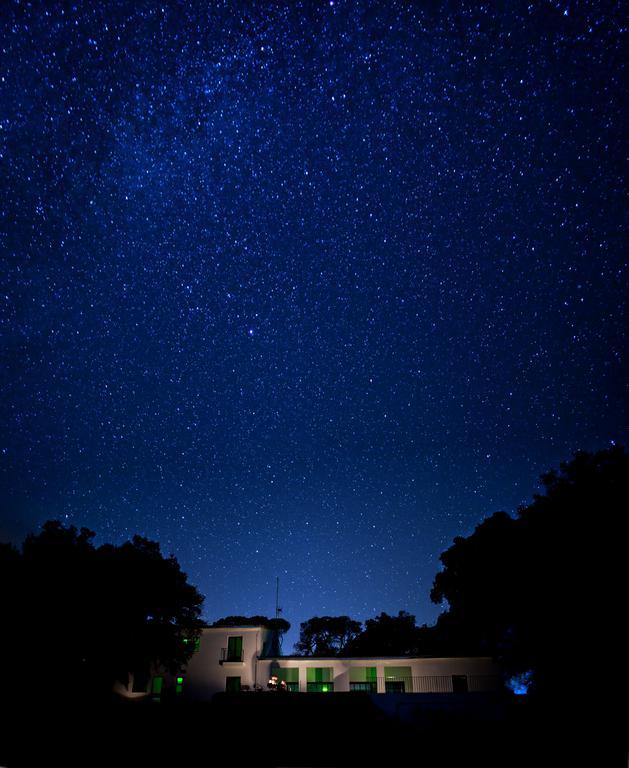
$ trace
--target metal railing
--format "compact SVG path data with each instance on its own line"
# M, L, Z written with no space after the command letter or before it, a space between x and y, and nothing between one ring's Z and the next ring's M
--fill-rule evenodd
M500 676L494 675L453 675L413 676L386 676L378 677L376 681L349 681L349 691L357 692L376 693L458 693L497 691L504 687ZM332 692L340 690L333 682L323 683L309 683L306 688L307 692Z
M453 675L415 676L390 676L378 677L378 691L389 692L420 693L437 693L499 691L503 686L500 676L496 675Z
M502 679L499 675L438 675L434 676L390 676L378 677L376 681L349 681L349 691L371 693L469 693L498 691L504 687ZM326 693L341 692L332 680L328 682L306 682L306 692L313 693ZM303 689L297 681L286 683L285 689L296 693ZM242 661L242 659L227 658L227 649L222 649L221 661ZM239 690L264 690L263 686L256 686L242 685ZM343 687L343 691L348 690Z
M243 662L243 657L241 650L240 654L228 653L228 648L221 648L220 659L220 663L227 662Z
M307 682L307 692L323 693L334 692L334 682Z
M377 682L375 681L362 682L354 681L350 681L349 686L349 691L360 692L377 693Z

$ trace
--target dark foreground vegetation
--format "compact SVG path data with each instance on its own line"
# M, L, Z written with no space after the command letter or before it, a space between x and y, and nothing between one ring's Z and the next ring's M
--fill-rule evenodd
M625 450L614 448L594 454L581 453L543 478L544 491L514 517L499 512L481 523L470 536L457 538L442 557L443 570L436 576L431 597L447 607L434 627L417 627L411 614L381 615L362 626L348 617L316 617L302 624L299 650L312 655L489 655L500 661L506 677L517 675L530 686L528 695L447 695L275 694L220 695L208 706L180 701L125 701L112 696L114 679L128 684L160 665L175 671L185 664L199 630L202 598L172 557L163 557L157 544L138 537L120 546L93 546L93 533L49 522L20 549L0 544L2 697L6 714L0 725L0 766L79 765L185 765L200 758L200 765L344 766L349 765L626 765L627 630L625 621L629 458ZM283 632L288 622L252 617ZM216 623L227 626L242 622L244 617L227 617Z
M146 678L159 666L175 673L189 660L193 647L192 641L198 636L203 596L190 584L174 556L166 557L161 553L159 544L139 536L120 545L105 544L95 547L93 532L85 528L65 527L58 521L47 521L38 534L28 536L19 550L10 544L0 543L0 612L2 623L9 631L0 632L0 651L5 685L9 691L50 691L56 694L69 687L82 698L106 700L116 680L132 687L134 678Z
M23 766L232 766L476 766L503 768L531 766L594 765L623 765L623 750L607 742L592 743L592 730L580 730L558 718L558 712L540 709L524 697L480 694L393 694L374 696L366 694L266 694L219 695L210 704L115 700L86 708L79 700L59 710L51 696L38 697L26 710L12 709L0 749L0 765L16 768Z

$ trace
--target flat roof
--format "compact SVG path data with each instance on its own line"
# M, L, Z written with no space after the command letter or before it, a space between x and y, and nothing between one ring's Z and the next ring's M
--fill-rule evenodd
M429 655L407 656L377 656L361 657L341 656L325 657L307 656L292 655L288 656L265 656L260 658L264 660L279 661L285 660L306 661L311 661L315 662L322 661L374 661L378 660L385 661L401 661L424 660L428 659L437 660L468 659L491 660L491 656L433 656Z
M209 629L214 630L238 630L242 631L247 630L252 630L269 629L269 627L262 625L226 625L218 626L206 625L199 628L203 630Z

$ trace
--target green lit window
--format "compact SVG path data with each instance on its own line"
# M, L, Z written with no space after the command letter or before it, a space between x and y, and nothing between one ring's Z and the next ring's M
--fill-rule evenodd
M241 688L241 679L238 675L238 677L226 677L226 692L231 693L236 693L240 692Z
M286 689L295 692L299 691L299 668L274 668L274 673L278 678L286 684Z
M177 694L183 693L182 692L183 688L183 684L184 678L180 676L176 678L176 686L175 690Z
M151 688L153 697L158 697L161 695L163 686L163 676L157 676L153 678Z
M313 682L308 682L307 685L307 691L310 693L326 693L334 691L334 683L332 682L327 683Z
M227 661L242 661L243 641L243 636L237 636L235 637L229 637L228 640L227 657Z
M373 693L377 693L377 676L376 667L350 667L350 691L357 691Z
M313 692L326 693L334 691L333 672L332 668L326 667L322 668L307 668L307 692Z
M400 693L404 692L408 693L413 692L413 684L412 671L410 667L385 667L385 692Z

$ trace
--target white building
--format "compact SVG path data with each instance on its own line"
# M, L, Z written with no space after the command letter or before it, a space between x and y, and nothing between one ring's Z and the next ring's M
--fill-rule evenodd
M453 692L457 693L498 690L502 686L499 667L488 657L401 657L359 658L275 656L274 633L265 627L238 627L204 628L186 670L175 680L166 682L187 698L209 701L215 693L267 690L269 680L275 675L282 687L294 692L311 693L362 691L373 693L442 693ZM152 693L160 696L165 682L160 675L152 680Z

